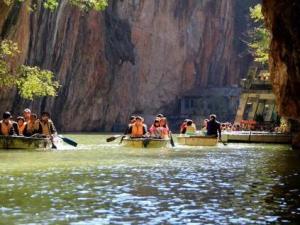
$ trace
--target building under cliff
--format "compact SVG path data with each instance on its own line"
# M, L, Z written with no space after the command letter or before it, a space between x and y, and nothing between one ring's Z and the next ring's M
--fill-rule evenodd
M244 120L248 121L253 120L265 124L271 124L277 121L277 113L275 101L275 95L273 94L272 87L270 79L270 75L268 71L259 68L259 66L254 66L249 69L247 78L242 80L241 85L243 89L240 98L239 106L237 112L235 120L236 123L239 123Z
M234 86L236 87L212 88L199 88L189 91L182 96L179 101L179 106L180 112L179 114L182 119L189 118L193 119L199 125L204 119L209 117L209 115L213 113L217 114L218 119L222 121L230 121L234 119L238 106L239 99L241 92L241 88Z

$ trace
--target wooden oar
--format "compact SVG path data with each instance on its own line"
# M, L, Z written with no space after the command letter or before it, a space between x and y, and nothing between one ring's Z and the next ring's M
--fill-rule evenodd
M225 146L227 146L227 143L223 142L221 138L220 137L219 142L220 142Z
M123 135L119 143L120 144L122 144L123 140L126 136L127 135Z
M57 146L55 145L53 141L51 141L52 143L52 149L57 149Z
M172 147L175 147L175 145L172 135L171 131L170 134L170 143Z
M78 143L71 139L63 136L62 135L58 135L59 139L60 138L66 143L74 147L75 147L79 144Z
M147 147L149 144L151 139L150 138L146 138L144 139L143 140L143 144L144 148L148 148Z
M119 138L123 136L124 135L115 135L106 139L106 142L110 142L114 141Z

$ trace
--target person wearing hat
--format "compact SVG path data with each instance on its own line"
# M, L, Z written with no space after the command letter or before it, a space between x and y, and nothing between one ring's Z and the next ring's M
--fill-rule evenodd
M144 136L147 132L147 128L146 127L143 123L144 119L142 117L138 116L137 116L135 120L136 120L134 124L131 127L130 132L130 136L133 138L140 138Z
M13 123L12 124L11 117L12 117L10 112L4 112L3 115L3 120L0 121L0 135L7 136L16 134L15 133Z
M159 114L155 117L158 118L163 118L165 116L163 114Z
M25 120L25 122L29 122L30 120L31 114L31 110L29 108L25 108L27 109L24 109L23 114L23 116Z
M41 119L39 123L39 134L43 134L41 135L48 137L52 137L58 134L54 125L54 124L50 118L50 114L47 112L43 112L41 115Z
M24 136L25 130L26 125L25 118L21 116L17 117L17 131L16 133L20 136Z
M210 116L210 120L207 123L207 136L215 136L219 138L220 141L221 139L221 126L220 121L219 123L216 119L216 115L215 114L211 114Z

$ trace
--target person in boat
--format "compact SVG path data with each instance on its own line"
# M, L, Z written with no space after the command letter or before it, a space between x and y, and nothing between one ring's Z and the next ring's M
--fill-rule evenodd
M23 114L23 116L25 120L25 122L29 122L31 117L31 110L29 108L25 108L27 109L24 109Z
M207 123L207 136L214 136L219 138L220 141L221 139L221 126L220 121L219 123L216 119L216 115L215 114L211 114L213 115L210 115L210 119Z
M130 121L124 133L124 135L130 134L131 133L131 129L132 125L136 122L136 116L131 116L130 119Z
M154 122L149 129L150 137L157 138L161 138L160 120L157 116L155 120L154 121Z
M147 131L146 127L143 123L143 118L139 116L137 116L135 120L135 122L130 128L130 133L129 133L132 138L140 138L144 137L145 134L146 136Z
M0 135L7 136L11 135L15 135L15 131L14 129L13 122L11 120L12 117L10 112L4 112L3 115L3 120L0 121Z
M166 117L162 117L159 122L160 126L161 134L161 138L165 139L169 138L170 134L170 130L167 123L167 119Z
M187 123L185 134L188 135L195 135L196 133L196 127L195 123L191 120L190 119Z
M17 135L22 136L24 136L25 130L26 125L25 118L21 116L20 116L18 117L17 118Z
M187 122L190 120L186 119L185 119L180 126L180 134L185 134L187 125Z
M39 126L40 120L39 122L38 118L36 114L31 114L30 119L27 123L26 123L24 132L24 136L31 136L35 134L39 133Z
M39 134L46 137L52 138L57 135L57 132L55 127L54 124L50 118L50 114L47 112L43 112L41 115L41 119L39 123Z
M203 135L207 135L207 124L209 120L210 119L205 119L203 122L202 129L201 127L201 132Z

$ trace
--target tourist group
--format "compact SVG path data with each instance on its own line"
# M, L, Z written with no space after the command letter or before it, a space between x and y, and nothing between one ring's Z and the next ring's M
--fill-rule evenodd
M147 137L163 139L168 139L170 136L170 130L168 125L167 118L162 115L163 114L158 114L149 129L147 129L147 125L144 123L144 119L140 116L130 116L130 122L126 130L125 135L129 135L132 138L138 138ZM204 120L204 125L201 131L202 131L201 135L208 136L215 136L221 138L221 124L216 119L216 115L212 114L209 119ZM197 135L196 125L192 120L188 119L183 121L180 127L180 133L191 136L192 135Z
M12 135L32 137L32 136L41 137L47 137L51 138L57 134L57 132L48 112L43 112L40 118L38 118L37 114L31 113L30 109L26 108L23 112L23 116L18 116L14 121L10 112L3 112L3 118L0 122L0 135L7 136Z

